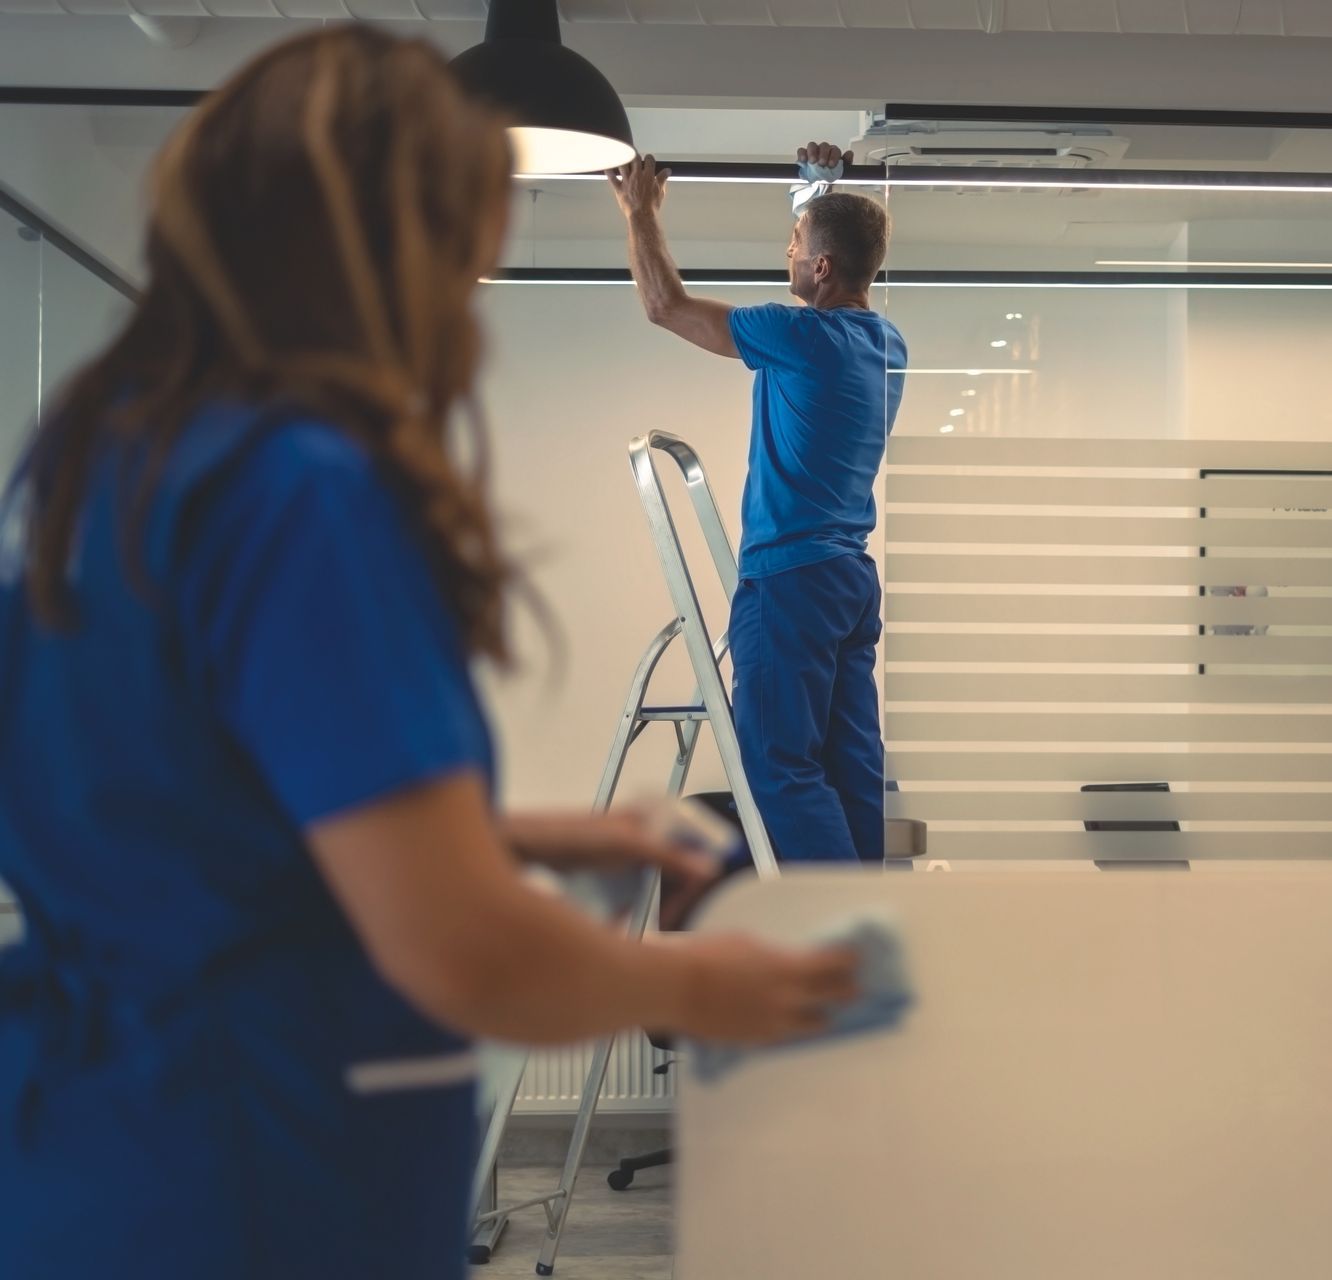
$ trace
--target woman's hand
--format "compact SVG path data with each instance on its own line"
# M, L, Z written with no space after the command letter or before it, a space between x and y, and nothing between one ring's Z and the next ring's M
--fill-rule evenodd
M630 807L601 814L569 814L513 815L500 819L500 831L507 844L522 861L540 863L558 871L581 869L619 870L629 866L653 866L683 882L686 886L699 888L715 880L718 868L715 859L655 835L646 812Z
M843 948L797 949L776 946L744 935L719 935L648 941L644 949L649 953L675 953L668 958L681 964L687 973L679 986L680 1006L670 1013L668 1028L698 1039L738 1045L768 1044L817 1034L827 1026L831 1011L857 998L857 953Z

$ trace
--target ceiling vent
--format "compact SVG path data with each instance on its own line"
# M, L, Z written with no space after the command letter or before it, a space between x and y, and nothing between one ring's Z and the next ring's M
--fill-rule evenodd
M889 121L866 112L861 135L850 147L867 161L886 163L892 169L931 167L997 168L1076 170L1117 167L1129 150L1129 140L1097 126L1057 125L1028 126L971 124L954 125L924 121ZM994 188L966 187L958 191L991 193L1020 192L1037 188Z

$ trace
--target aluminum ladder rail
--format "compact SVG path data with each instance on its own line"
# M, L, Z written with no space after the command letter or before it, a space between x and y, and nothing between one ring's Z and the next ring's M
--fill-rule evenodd
M595 797L594 812L608 809L615 795L629 751L650 723L671 723L678 745L666 792L675 797L683 792L703 723L709 723L758 875L769 879L779 875L776 858L743 770L728 694L718 666L728 650L727 636L711 639L653 454L662 453L677 464L728 604L739 584L736 557L717 503L696 450L680 438L660 430L634 440L629 447L631 468L676 615L650 642L635 671ZM597 1042L581 1096L580 1108L558 1187L547 1196L503 1207L497 1205L496 1164L504 1128L518 1092L521 1072L504 1079L483 1143L472 1187L473 1260L487 1260L512 1212L540 1205L549 1224L535 1269L538 1275L551 1276L614 1044L614 1037ZM697 684L692 699L684 705L647 705L647 697L653 676L669 647L682 636ZM646 872L627 926L628 937L640 938L648 927L657 897L659 873Z
M739 585L736 557L717 503L697 452L684 439L658 430L632 441L629 450L631 468L676 615L650 644L636 672L598 790L596 808L610 806L630 748L650 723L664 721L674 725L678 748L667 792L678 796L684 788L702 724L709 723L757 873L764 879L779 875L775 855L745 775L733 723L730 699L718 666L728 647L726 635L712 641L653 455L663 453L677 464L728 604ZM597 1043L582 1092L580 1105L548 1227L536 1265L537 1275L552 1274L614 1043L613 1036ZM657 664L677 635L682 637L697 682L693 699L687 705L647 706L647 689ZM642 937L652 913L660 880L657 872L648 872L629 922L629 937Z

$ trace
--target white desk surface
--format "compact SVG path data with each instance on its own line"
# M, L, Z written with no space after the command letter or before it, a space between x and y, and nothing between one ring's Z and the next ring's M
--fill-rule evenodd
M822 932L866 904L889 906L901 919L919 1002L898 1032L758 1057L712 1087L699 1085L681 1062L678 1280L1328 1280L1332 1275L1332 869L1321 864L1219 867L1199 872L888 874L867 871L789 872L777 883L744 885L719 896L700 928L749 931L791 940Z

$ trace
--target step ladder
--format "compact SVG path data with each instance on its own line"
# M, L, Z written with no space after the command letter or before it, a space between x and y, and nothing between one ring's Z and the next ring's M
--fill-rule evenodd
M666 793L676 797L683 792L703 724L709 724L757 873L765 879L779 875L775 855L744 774L727 691L719 666L728 649L726 634L712 640L653 455L662 453L679 467L711 560L729 604L739 582L736 558L719 509L697 452L688 443L666 432L652 432L631 442L629 453L632 472L676 615L651 641L635 671L594 801L594 811L606 810L614 798L630 749L652 723L671 724L677 745ZM536 1266L537 1275L552 1275L614 1043L611 1037L596 1045L584 1085L579 1110L559 1183L549 1195L500 1207L497 1196L497 1160L504 1129L520 1088L523 1062L518 1054L505 1067L479 1156L472 1192L472 1262L488 1262L511 1214L526 1208L543 1207L547 1218L547 1230ZM652 678L667 650L682 637L695 679L695 695L685 704L660 705L647 703ZM640 938L648 927L656 904L660 873L646 871L627 926L628 937Z

